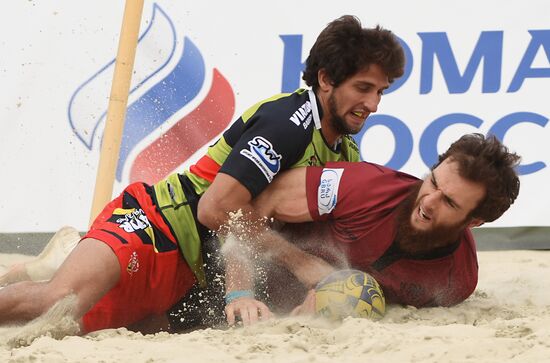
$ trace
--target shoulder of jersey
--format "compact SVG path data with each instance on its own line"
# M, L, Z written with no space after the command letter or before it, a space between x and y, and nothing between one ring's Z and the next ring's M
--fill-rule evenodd
M293 131L304 130L309 134L314 127L312 111L308 96L299 90L293 93L287 94L283 94L275 96L263 103L258 110L258 115L277 122L277 127L281 127Z

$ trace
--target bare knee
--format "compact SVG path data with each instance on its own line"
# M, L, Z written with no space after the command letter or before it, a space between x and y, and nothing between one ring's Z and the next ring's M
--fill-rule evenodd
M66 286L58 286L51 283L51 281L45 283L45 288L42 296L44 307L43 313L50 309L54 304L70 295L75 294L74 290Z
M92 239L83 239L60 267L50 282L46 298L50 303L54 303L73 293L77 297L76 318L81 317L111 289L116 285L120 277L120 266L117 256L109 246L100 241Z

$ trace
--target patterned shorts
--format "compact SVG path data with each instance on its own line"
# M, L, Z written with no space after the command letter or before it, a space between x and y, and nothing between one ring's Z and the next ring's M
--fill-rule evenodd
M120 281L83 316L84 333L109 328L126 327L151 315L162 314L190 290L196 281L195 276L183 258L175 238L151 199L152 188L142 183L132 183L119 196L108 204L94 222L90 230L83 238L94 238L107 244L116 254L120 264Z

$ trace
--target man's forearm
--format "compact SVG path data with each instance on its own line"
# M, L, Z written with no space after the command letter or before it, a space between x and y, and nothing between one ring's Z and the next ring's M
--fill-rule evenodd
M249 258L238 245L234 244L231 242L225 242L233 244L227 248L225 248L225 254L226 293L233 291L244 291L248 290L252 291L254 286L254 276L252 263Z
M258 238L260 246L264 254L271 257L279 264L286 268L297 277L299 281L303 283L306 287L311 288L315 286L322 279L335 270L335 268L322 259L306 252L289 242L276 232L272 230L266 230Z
M227 291L252 289L254 282L254 276L252 256L257 255L264 259L270 259L289 270L293 274L308 288L313 287L326 276L336 269L322 259L306 252L289 242L277 232L266 226L265 219L258 220L253 224L249 218L246 222L233 224L232 232L226 242L225 250L226 262L226 287ZM247 226L246 233L242 228L243 224Z

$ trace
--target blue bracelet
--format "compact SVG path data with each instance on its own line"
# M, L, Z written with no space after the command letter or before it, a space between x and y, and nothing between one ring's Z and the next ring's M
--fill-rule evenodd
M235 290L228 292L225 296L225 301L226 305L230 304L232 301L238 298L245 297L254 297L254 293L250 290Z

